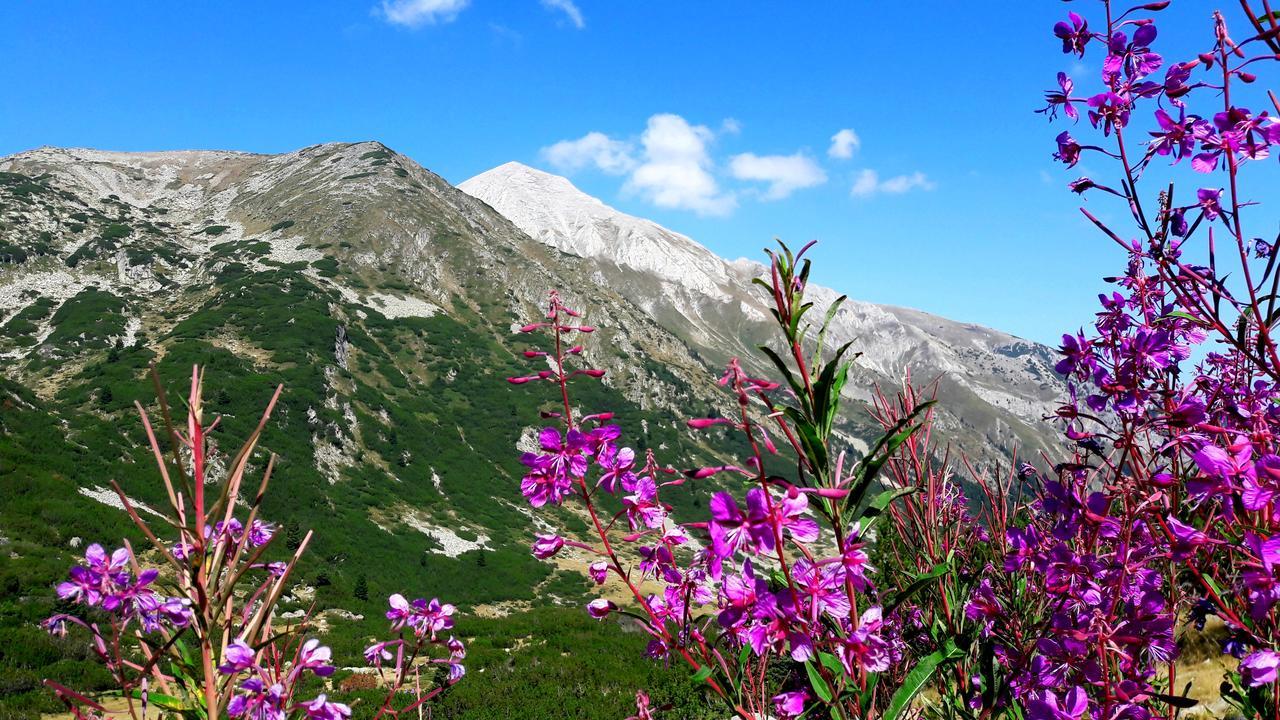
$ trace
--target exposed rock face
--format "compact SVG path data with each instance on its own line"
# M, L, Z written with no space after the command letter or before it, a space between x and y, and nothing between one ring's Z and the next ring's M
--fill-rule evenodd
M589 260L595 265L594 279L644 308L704 357L723 360L731 356L756 357L755 345L770 336L772 319L750 280L768 269L751 260L726 261L689 238L648 221L621 213L577 189L566 179L516 163L507 163L461 183L459 188L491 205L532 237L563 252ZM890 388L909 373L915 382L939 381L941 423L969 454L995 458L1016 444L1036 450L1053 443L1052 434L1042 421L1062 399L1064 387L1053 370L1054 355L1048 348L987 328L952 321L915 310L848 300L834 317L829 339L832 346L851 341L859 354L857 380L850 383L848 393L865 400L872 383ZM809 292L820 314L839 296L833 289L811 286Z
M336 365L345 370L349 368L349 364L350 346L345 325L338 325L336 330L335 347L334 353Z

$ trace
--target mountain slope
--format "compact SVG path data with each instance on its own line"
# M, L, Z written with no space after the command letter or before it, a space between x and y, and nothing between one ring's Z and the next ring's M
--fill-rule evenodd
M287 388L255 464L261 470L269 451L281 455L266 515L294 531L321 529L305 574L322 606L361 607L350 593L363 574L374 599L412 581L467 606L579 600L586 587L577 571L553 570L527 553L536 524L518 494L517 444L529 437L548 396L538 388L512 388L503 378L527 372L527 341L512 329L540 314L548 289L561 287L599 329L585 352L591 364L608 369L608 387L583 383L576 396L584 408L615 410L634 447L668 448L673 462L710 461L714 453L682 425L687 412L726 402L687 346L617 294L596 291L583 262L533 241L491 209L376 142L317 146L278 156L220 152L132 153L47 148L0 159L0 372L15 384L0 388L0 403L14 419L0 433L14 450L0 461L0 536L15 555L0 562L44 593L53 579L44 560L69 553L75 538L109 541L118 535L123 514L113 505L108 480L117 479L132 497L155 508L164 505L131 403L155 407L145 367L155 361L175 398L193 362L207 365L211 408L224 416L220 442L230 448L248 431L277 381ZM580 517L562 512L547 518L567 534L585 529ZM66 432L29 434L30 416ZM690 490L680 502L687 511L694 501ZM64 500L40 510L51 494ZM41 455L63 460L47 467Z
M458 188L488 203L533 238L566 253L594 261L594 276L602 285L635 302L704 357L723 362L733 355L757 359L756 345L769 338L771 319L749 280L765 273L765 266L748 260L726 261L691 239L646 220L627 215L580 191L566 179L516 163L507 163L461 183ZM1053 446L1053 433L1042 420L1061 400L1064 387L1053 370L1054 355L1048 348L991 329L955 322L915 310L848 300L834 318L830 337L833 345L851 341L860 355L850 394L865 400L873 383L890 389L909 372L915 382L939 381L939 421L948 436L976 460L1005 461L1016 446L1028 453ZM814 286L808 290L822 311L838 296L834 290Z

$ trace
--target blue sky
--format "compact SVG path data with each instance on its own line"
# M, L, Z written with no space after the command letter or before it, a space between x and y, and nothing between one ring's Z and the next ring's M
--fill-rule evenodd
M7 59L0 67L0 155L48 144L130 150L213 148L279 153L326 141L380 140L455 183L511 159L569 175L578 186L620 208L688 234L724 256L757 256L775 235L796 245L818 238L816 279L858 298L909 306L1056 344L1061 333L1090 321L1103 276L1121 271L1125 258L1081 218L1065 183L1078 176L1050 159L1057 128L1033 113L1058 70L1069 70L1082 86L1097 74L1097 59L1063 56L1050 28L1068 9L1061 2L905 3L860 1L808 3L572 0L373 0L192 3L66 1L0 3L0 23ZM1182 0L1167 14L1155 50L1180 49L1209 28L1207 2ZM1120 211L1099 195L1088 202L1104 214ZM835 148L832 137L847 128L858 140Z

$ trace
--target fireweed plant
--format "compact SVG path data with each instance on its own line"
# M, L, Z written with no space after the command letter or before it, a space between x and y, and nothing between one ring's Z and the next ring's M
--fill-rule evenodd
M1078 452L1046 478L1030 524L1008 530L1005 570L1034 582L1043 594L1049 627L1035 642L1004 645L1002 663L1017 670L1009 694L1033 715L1046 718L1173 717L1178 708L1175 631L1180 623L1201 625L1213 614L1229 629L1222 651L1241 660L1225 681L1221 693L1246 717L1280 718L1280 628L1276 611L1280 562L1280 407L1277 402L1280 362L1274 337L1280 287L1274 219L1260 218L1259 194L1246 191L1243 182L1280 140L1276 94L1258 91L1258 75L1280 57L1280 19L1268 2L1240 1L1241 22L1229 26L1223 12L1212 13L1208 40L1200 53L1170 63L1158 53L1157 17L1170 3L1155 2L1124 9L1104 0L1089 17L1072 11L1052 30L1069 56L1102 55L1101 74L1079 95L1074 80L1061 72L1044 112L1076 123L1058 135L1055 158L1071 168L1086 158L1093 167L1114 166L1116 180L1083 177L1069 184L1073 192L1116 203L1130 224L1105 223L1086 208L1083 215L1126 251L1129 260L1089 331L1064 336L1058 370L1070 379L1071 400L1056 413ZM1174 185L1181 172L1190 187Z
M213 718L345 720L353 710L321 693L305 698L303 688L316 686L309 676L325 678L335 672L330 650L308 635L310 614L289 622L276 614L294 568L313 537L309 531L288 560L265 560L278 532L259 513L276 459L270 456L255 494L245 503L241 495L250 460L281 391L278 387L256 428L227 464L225 477L219 482L210 470L214 462L223 461L210 437L219 420L205 424L202 402L203 373L196 367L192 374L185 431L176 429L157 374L151 371L172 452L168 461L142 405L136 405L169 500L169 512L154 523L142 519L135 504L113 483L124 509L152 547L145 557L128 543L111 552L94 543L57 589L58 598L75 607L75 614L59 613L43 623L50 633L63 634L74 628L89 633L96 654L111 673L132 717L144 718L148 711L191 718ZM373 717L421 716L423 705L462 677L465 647L447 632L452 628L454 608L435 599L409 601L398 593L389 597L392 638L372 644L363 655L388 692ZM106 711L99 702L61 684L45 681L77 719L101 717ZM144 566L150 557L159 567Z
M610 413L576 412L570 394L571 379L603 377L603 370L569 366L584 354L576 337L594 330L553 291L545 319L520 329L549 335L550 345L524 354L550 368L508 381L515 384L545 381L558 387L557 410L543 415L556 422L538 432L539 451L523 454L522 494L534 508L576 502L587 515L594 536L589 543L543 534L533 543L533 555L546 560L571 545L597 558L585 569L598 586L612 579L625 587L626 608L603 596L585 608L596 619L620 612L636 620L651 639L647 653L651 658L681 662L737 715L744 718L795 718L820 715L838 718L897 717L940 666L955 659L955 644L927 653L899 682L885 680L902 668L903 643L897 618L886 612L940 573L921 578L897 592L880 592L866 552L867 538L891 501L915 489L886 489L877 480L886 463L919 428L931 402L918 402L887 422L885 433L862 459L853 463L833 432L850 365L847 346L824 352L825 329L844 298L831 305L823 322L815 328L805 318L814 305L804 299L810 262L784 245L771 255L770 275L757 281L767 294L784 343L781 350L762 348L787 385L750 376L735 359L719 381L736 399L735 415L687 420L692 431L723 425L742 434L751 454L736 463L678 471L657 461L651 449L641 458L627 446ZM678 522L661 496L666 489L719 475L739 479L741 491L716 491L709 501L709 518ZM654 712L647 696L639 695L637 718Z

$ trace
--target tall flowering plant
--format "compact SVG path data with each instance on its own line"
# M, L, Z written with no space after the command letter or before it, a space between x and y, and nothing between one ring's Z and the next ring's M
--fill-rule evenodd
M603 377L604 371L579 365L585 350L575 339L594 330L553 291L545 318L520 330L549 335L548 346L526 350L525 356L549 367L508 381L516 385L547 381L557 389L556 409L543 414L554 423L538 432L538 450L522 454L522 493L533 508L574 503L590 518L591 538L584 542L550 534L537 537L532 554L545 560L572 546L595 558L585 569L597 585L616 583L627 600L625 608L607 596L588 603L587 612L600 619L617 612L633 617L650 637L648 656L682 662L741 718L795 718L823 713L842 718L897 717L938 668L959 657L953 644L921 660L907 682L894 682L903 650L898 616L885 611L940 574L935 572L893 593L877 588L867 552L868 537L888 504L915 488L887 489L878 480L885 463L918 431L931 402L916 403L890 422L883 437L857 462L852 461L835 431L841 393L849 373L849 347L825 348L826 327L841 301L827 309L825 320L814 327L806 317L815 306L804 298L810 262L785 246L771 254L769 275L757 281L767 295L782 341L781 348L761 348L786 384L751 376L735 358L719 381L735 400L736 412L729 417L703 417L687 420L694 432L721 426L740 433L750 451L745 458L681 471L659 463L652 450L642 457L626 444L610 413L584 412L574 406L570 390L574 379ZM676 518L662 496L668 488L720 477L730 489L711 493L707 518ZM649 717L649 699L640 695L638 717Z
M1274 504L1280 493L1280 406L1276 405L1280 366L1274 337L1280 284L1276 241L1273 221L1261 217L1260 195L1243 184L1280 140L1275 93L1259 90L1258 75L1280 56L1280 20L1267 1L1240 0L1242 22L1229 26L1224 12L1212 13L1210 37L1200 51L1170 63L1158 52L1156 19L1168 1L1123 8L1102 0L1094 13L1071 13L1053 29L1066 55L1102 55L1101 72L1090 89L1078 95L1075 81L1062 72L1043 112L1078 124L1057 136L1055 158L1070 168L1087 159L1092 167L1113 166L1117 180L1083 177L1070 184L1072 191L1116 202L1126 219L1124 228L1082 208L1083 215L1126 252L1128 262L1089 330L1064 336L1058 370L1070 379L1071 399L1057 413L1076 455L1045 477L1033 524L1009 530L1006 568L1043 586L1051 619L1046 635L1015 659L1025 673L1013 690L1040 717L1104 718L1172 715L1188 702L1178 696L1176 625L1182 621L1203 626L1207 615L1217 615L1230 631L1222 651L1241 660L1224 684L1224 696L1247 717L1280 718L1280 620L1275 613L1280 594L1280 518ZM1190 178L1190 190L1178 184L1179 172Z
M226 477L219 481L210 472L215 450L209 436L219 422L205 423L202 401L203 373L193 368L185 430L176 429L157 375L152 372L172 453L168 461L143 407L136 405L169 500L168 512L153 523L146 521L118 485L112 484L130 518L150 543L150 553L136 553L130 542L111 552L94 543L57 588L58 597L75 610L50 616L43 625L52 633L63 634L74 628L89 634L95 652L112 675L132 717L145 717L149 707L190 718L221 718L342 720L352 715L350 706L329 700L325 692L307 698L302 687L312 676L326 678L335 672L330 650L308 634L308 617L288 623L276 614L290 577L313 536L309 531L288 560L266 560L278 533L259 513L277 458L270 456L255 493L247 503L241 497L252 454L282 390L278 387L257 426L227 465ZM388 691L373 717L393 717L415 711L463 676L464 645L449 634L454 608L435 599L409 601L397 593L389 598L392 637L367 648L365 658ZM96 718L107 710L95 699L51 681L45 681L76 718ZM434 684L435 666L447 666L443 684ZM153 526L174 539L163 541Z

